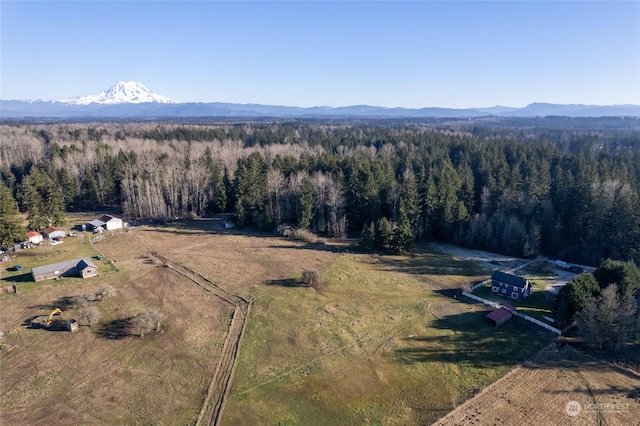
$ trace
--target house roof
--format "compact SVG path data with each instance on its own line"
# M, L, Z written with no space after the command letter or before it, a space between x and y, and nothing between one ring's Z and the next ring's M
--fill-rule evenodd
M96 268L96 266L90 259L86 258L82 258L77 264L76 267L78 270L82 270L88 267L91 267Z
M105 222L100 219L96 219L89 222L88 223L93 226L96 227L102 226L105 225L106 222Z
M109 215L102 215L98 220L103 222L106 223L112 220L120 220L119 218Z
M42 237L42 234L36 231L28 231L27 233L27 237L34 237L38 236Z
M528 280L522 277L514 275L501 271L494 271L491 278L492 280L496 280L501 282L521 288L524 288L526 285Z
M79 258L52 264L32 268L32 273L34 276L38 275L47 274L56 271L66 272L67 271L78 266L82 269L88 266L96 267L89 257L84 258Z
M59 231L65 232L65 230L64 228L56 227L46 227L42 232L46 234L50 234L54 232Z
M512 312L504 307L495 310L487 314L487 319L488 318L496 322L499 322L508 317L512 315Z

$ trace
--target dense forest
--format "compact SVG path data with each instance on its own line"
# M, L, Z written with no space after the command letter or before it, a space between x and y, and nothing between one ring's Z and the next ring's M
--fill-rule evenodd
M185 124L154 122L130 123L7 123L0 125L0 162L3 202L12 197L20 212L27 213L29 228L37 230L64 221L64 211L118 209L126 219L196 217L223 212L234 213L239 224L270 230L284 224L307 229L325 237L362 236L374 240L394 231L409 246L412 241L439 240L507 254L531 256L541 253L596 266L605 258L640 261L640 132L624 129L615 130L512 128L471 125L426 125L394 121L357 123L298 121Z

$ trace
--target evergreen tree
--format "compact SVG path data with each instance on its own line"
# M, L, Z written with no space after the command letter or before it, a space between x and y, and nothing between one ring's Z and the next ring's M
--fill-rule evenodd
M266 166L262 157L258 152L254 152L246 158L238 160L238 169L236 179L237 196L236 207L236 213L241 224L259 225L263 225L265 221L264 212L264 208L266 197Z
M623 261L615 261L611 259L606 259L596 270L593 274L600 288L603 289L607 287L611 284L616 284L620 292L623 296L634 296L640 287L640 270L633 261L621 262Z
M62 191L65 206L64 209L66 211L77 211L77 199L79 192L73 177L67 168L61 168L58 173L58 182Z
M414 236L411 230L411 225L406 210L405 202L401 202L399 212L398 220L396 224L396 228L394 229L391 244L391 248L397 253L405 253L413 251L414 241Z
M389 221L385 216L377 220L375 224L374 245L375 250L387 250L390 246L392 235L392 230L391 225Z
M0 247L4 247L17 241L23 241L25 237L25 231L21 224L22 220L19 216L15 200L9 188L6 187L3 182L0 181Z
M593 274L583 274L576 277L566 285L561 288L556 298L555 309L557 313L558 321L561 326L567 326L574 318L575 314L583 309L588 298L600 295L600 288Z
M22 202L24 207L27 211L28 229L38 231L47 227L49 223L48 219L45 213L44 201L40 189L43 185L42 175L34 167L29 174L24 178L21 186L22 194Z
M82 210L94 210L100 208L99 199L99 192L97 183L93 174L87 171L84 176L80 189L79 197L79 205Z
M405 170L404 183L404 191L401 200L404 200L407 216L413 231L417 230L420 217L420 202L417 182L414 173L409 169Z
M370 224L364 226L360 237L358 242L358 246L361 250L366 252L370 252L374 250L374 241L372 229L374 224Z
M51 179L46 183L45 192L44 206L48 219L56 226L64 225L66 221L64 211L64 200L56 184Z

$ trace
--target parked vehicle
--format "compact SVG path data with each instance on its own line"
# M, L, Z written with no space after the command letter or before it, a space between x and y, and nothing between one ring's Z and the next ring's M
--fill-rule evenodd
M580 267L575 265L571 265L569 268L570 273L571 272L580 274L584 272L584 269Z

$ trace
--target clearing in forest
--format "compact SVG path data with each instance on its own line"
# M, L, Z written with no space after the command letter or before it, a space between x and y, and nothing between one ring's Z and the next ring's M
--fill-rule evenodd
M359 424L363 421L390 424L424 424L435 420L547 344L552 336L516 318L496 330L486 322L484 309L445 297L449 290L488 276L487 266L424 246L409 256L379 256L349 252L346 244L313 245L276 237L221 228L215 221L204 220L159 226L144 226L104 236L95 246L119 271L88 280L69 280L57 286L44 286L0 299L0 329L7 331L0 353L0 402L5 422L18 425L49 423L62 424L163 422L167 424L188 424L196 421L220 358L234 308L151 256L154 252L187 267L234 295L254 300L221 424ZM112 285L119 294L97 304L103 316L99 323L72 334L28 328L27 319L45 314L64 297L95 289L104 284ZM167 315L160 333L150 332L141 340L128 322L144 309L156 309ZM297 279L306 268L318 270L324 284L318 288L297 287ZM78 315L71 307L61 315L65 319Z

